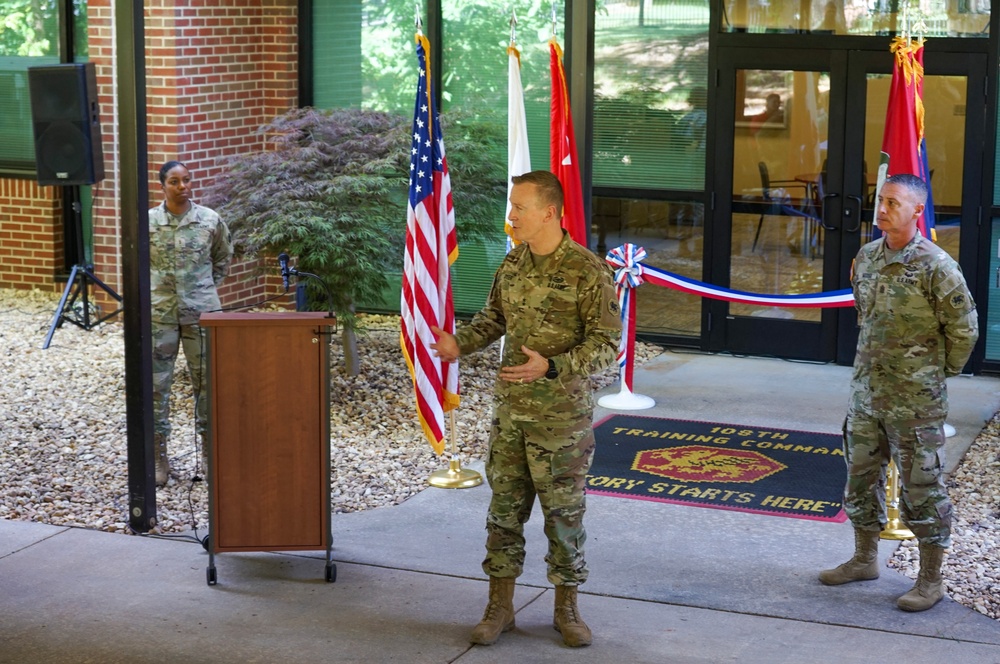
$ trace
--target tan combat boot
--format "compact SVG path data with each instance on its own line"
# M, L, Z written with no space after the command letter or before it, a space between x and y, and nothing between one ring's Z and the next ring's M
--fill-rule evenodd
M470 637L470 643L484 645L490 645L496 642L502 632L506 632L515 628L515 622L513 600L515 585L515 578L504 578L490 577L489 600L482 619L474 629Z
M580 616L577 604L577 586L555 586L555 605L553 627L561 633L565 644L570 647L586 646L592 644L592 634L590 629Z
M819 575L819 580L825 585L838 585L850 582L875 579L879 578L878 555L879 530L863 530L855 528L855 553L852 559L832 569L822 571Z
M917 579L913 588L897 600L897 606L904 611L916 612L929 609L942 599L944 594L941 570L945 548L920 543L919 548L919 557L920 567Z
M167 483L169 476L169 462L167 454L167 445L166 438L161 435L154 435L154 448L155 474L155 480L156 486L163 486Z

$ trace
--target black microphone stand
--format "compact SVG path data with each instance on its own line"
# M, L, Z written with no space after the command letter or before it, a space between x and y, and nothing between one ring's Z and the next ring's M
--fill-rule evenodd
M332 292L325 280L317 275L308 272L300 271L293 267L287 268L287 275L283 274L282 276L295 276L296 278L303 277L311 278L317 280L323 288L327 296L328 304L328 309L327 318L335 318Z

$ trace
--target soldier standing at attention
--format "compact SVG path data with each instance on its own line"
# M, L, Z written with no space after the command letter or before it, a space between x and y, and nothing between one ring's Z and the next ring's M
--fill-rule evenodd
M217 290L226 275L233 253L229 229L217 213L192 201L191 174L181 162L169 161L160 168L159 178L165 197L163 204L149 210L150 269L152 322L155 473L157 486L165 485L169 476L167 445L171 429L169 417L170 395L176 357L182 344L189 369L195 404L196 431L201 440L203 461L206 435L208 402L203 397L206 371L204 330L198 324L200 313L222 309Z
M855 557L836 568L820 572L819 581L830 586L879 577L877 556L880 533L887 523L885 508L886 472L890 455L900 472L902 520L919 540L920 571L915 586L897 600L898 607L909 612L929 609L943 597L941 570L944 550L950 545L952 506L943 479L944 422L948 412L945 377L958 375L967 361L978 338L977 311L959 266L946 252L918 232L917 225L928 195L927 183L912 174L898 174L887 178L880 192L876 210L878 225L884 236L862 247L854 264L852 283L860 327L845 433L845 453L848 469L844 507L855 529Z
M494 390L495 404L485 473L493 493L487 519L487 553L482 568L490 578L489 601L482 620L471 633L471 643L489 645L515 626L513 599L516 578L521 574L525 555L523 525L529 518L536 494L543 512L548 543L547 577L555 586L554 625L568 646L589 646L593 636L577 610L577 587L586 581L588 573L584 557L585 481L594 453L593 402L589 376L609 366L616 358L621 328L619 307L609 266L562 230L563 191L558 178L548 171L535 171L512 178L510 222L517 245L498 268L485 307L454 336L432 327L439 340L430 346L442 360L450 362L463 355L483 348L506 335L500 369Z

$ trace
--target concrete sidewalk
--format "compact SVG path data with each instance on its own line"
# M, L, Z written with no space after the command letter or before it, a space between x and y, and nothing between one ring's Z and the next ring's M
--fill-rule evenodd
M566 649L551 625L553 593L545 579L544 538L537 509L528 525L528 559L516 592L517 628L491 647L469 646L467 637L485 605L487 586L481 568L488 489L427 490L399 506L333 516L337 582L324 582L324 552L219 554L217 587L205 584L208 555L199 544L0 520L0 663L273 662L656 662L839 663L852 662L1000 662L1000 624L947 599L927 613L909 614L895 609L895 599L913 583L887 567L877 581L828 589L815 580L817 571L846 560L853 548L850 525L768 516L601 496L587 498L589 582L581 588L580 609L596 635L593 647ZM762 359L666 352L635 372L634 391L654 398L657 406L634 414L837 433L844 415L850 368ZM949 439L947 460L952 468L1000 404L1000 379L960 377L949 381L955 437ZM881 558L889 557L897 544L882 542Z

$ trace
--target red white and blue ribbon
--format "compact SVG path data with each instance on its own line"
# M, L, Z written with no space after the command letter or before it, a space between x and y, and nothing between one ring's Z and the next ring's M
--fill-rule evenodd
M712 285L650 266L639 264L641 278L650 283L705 297L738 303L763 306L780 307L823 308L854 306L852 289L844 289L813 294L788 295L784 294L760 294L726 288Z
M647 255L644 248L628 243L608 252L605 260L615 268L614 279L620 307L622 321L622 333L617 361L621 372L622 385L631 392L634 362L628 360L634 356L636 303L633 290L643 283L643 266L641 262Z
M605 260L615 268L615 282L618 287L634 288L645 282L704 297L745 304L776 307L825 308L854 306L852 289L845 289L814 294L759 294L716 286L641 263L646 256L644 248L627 243L608 252Z
M634 361L636 300L633 290L645 282L704 297L744 304L774 307L824 308L854 306L852 289L846 289L810 294L789 295L785 294L758 294L711 285L642 263L646 256L646 249L627 243L609 251L605 259L615 270L614 279L621 309L622 323L622 335L618 357L623 389L631 393Z

